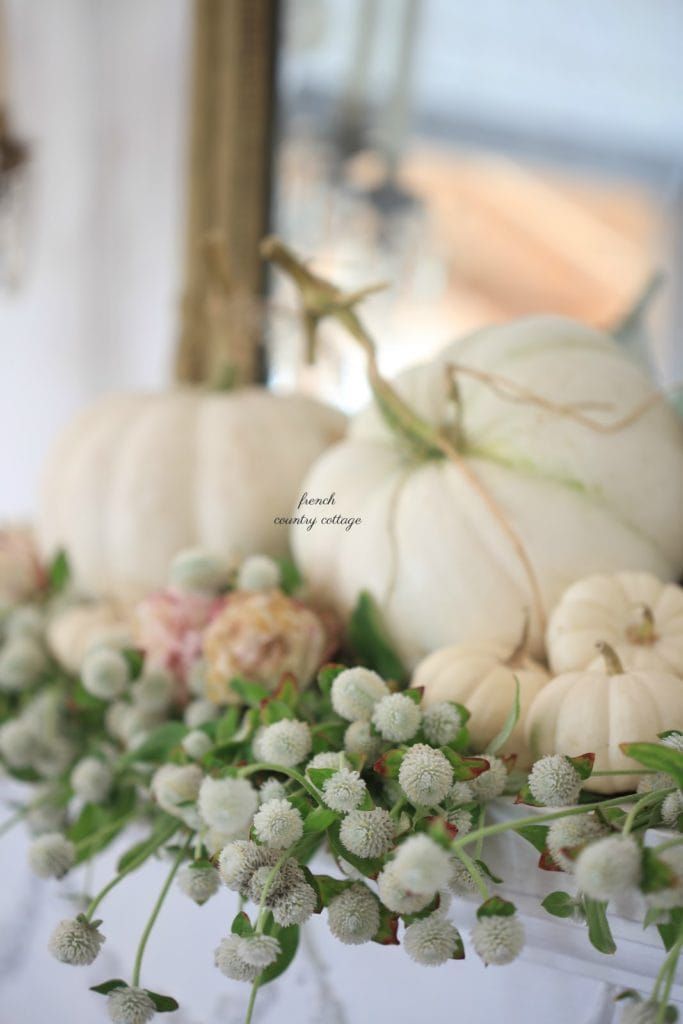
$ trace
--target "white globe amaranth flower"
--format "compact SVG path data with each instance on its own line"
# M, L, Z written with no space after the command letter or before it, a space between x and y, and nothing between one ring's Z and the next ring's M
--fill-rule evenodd
M91 649L86 655L81 666L81 678L85 690L93 696L105 701L111 701L122 695L128 686L130 679L130 671L128 663L123 654L117 649L103 646Z
M307 723L294 719L283 719L266 727L259 739L259 747L265 761L285 767L293 767L307 758L311 751L312 741L310 729Z
M197 699L190 702L185 709L183 719L188 728L192 729L196 729L216 719L220 712L219 707L210 701L205 699Z
M389 689L383 679L374 671L360 666L342 670L333 681L331 692L332 705L337 714L350 721L370 721L377 702L389 694Z
M291 846L299 840L303 834L303 819L298 809L285 799L273 799L261 805L254 817L253 828L259 840L265 845L273 849L285 849Z
M452 870L452 859L448 852L426 834L409 836L398 848L393 859L394 877L403 888L416 894L434 896L438 890L447 887Z
M545 756L535 762L529 775L528 780L529 790L536 801L542 805L558 807L575 805L578 801L582 783L581 777L567 756L559 754Z
M671 828L677 828L679 816L683 813L683 792L680 790L676 790L665 797L661 807L661 814L664 824Z
M443 746L454 740L463 724L461 715L457 707L447 701L442 701L433 704L424 711L422 725L423 731L429 743L435 746Z
M663 738L662 743L668 747L683 752L683 732L678 730L674 731L671 731L669 735Z
M473 826L473 821L471 812L464 808L456 808L447 811L445 817L447 822L456 829L457 834L462 836L470 832Z
M36 733L29 723L20 718L5 722L0 728L0 753L10 767L18 769L30 767L33 761L37 739Z
M659 1005L655 1002L638 1000L628 1001L624 1007L619 1024L656 1024L658 1019Z
M275 937L261 934L255 934L242 937L237 947L238 954L244 962L257 968L261 971L268 967L276 961L281 951L280 943Z
M448 886L450 892L457 896L468 896L477 892L478 888L476 881L471 873L462 861L454 857L451 863L451 872L449 877Z
M237 578L237 589L251 591L264 591L279 588L281 581L281 575L279 565L271 558L264 555L253 555L246 558L239 568Z
M547 834L547 847L554 862L568 873L574 873L575 860L565 852L582 846L587 842L605 836L609 833L609 829L593 814L569 816L550 822Z
M577 885L580 891L593 898L601 900L608 900L633 891L638 886L641 875L641 848L632 836L615 835L599 839L586 846L579 855L575 864L575 873Z
M259 802L263 804L275 799L286 799L286 788L280 780L274 777L269 777L260 786L258 792Z
M525 937L524 927L518 916L514 914L509 916L495 915L480 918L473 927L471 935L473 945L478 955L486 964L499 965L505 965L514 961L523 949Z
M220 853L218 867L221 878L228 888L246 897L250 881L254 873L263 866L274 866L278 858L277 851L266 849L249 840L234 840L224 847Z
M195 829L199 827L200 819L196 804L204 776L198 765L185 765L167 764L158 768L151 780L151 791L159 806L167 813L181 820L189 827Z
M80 760L72 771L70 778L71 786L76 796L86 802L98 803L106 799L113 785L113 773L109 766L102 761L95 757L86 757Z
M352 853L361 858L377 858L387 853L392 846L395 834L395 825L388 812L382 808L376 807L368 811L355 810L346 815L340 826L340 839L343 846Z
M171 562L168 574L168 582L170 586L182 590L210 592L216 592L227 584L229 576L229 567L225 560L200 547L184 549L177 553Z
M293 924L302 924L311 917L317 907L317 896L315 890L306 882L301 882L288 889L279 895L273 904L272 909L273 919L282 927L287 927Z
M218 870L212 866L203 865L199 866L188 865L181 870L178 876L178 883L180 890L197 904L202 905L217 892L220 886L220 876Z
M683 906L683 847L673 847L660 851L654 850L658 860L662 861L674 876L672 883L665 888L644 894L648 906L660 909L671 909Z
M453 783L453 770L448 760L442 752L425 744L415 744L406 753L400 765L398 781L407 798L416 806L432 806L441 803L447 795Z
M410 957L417 963L428 966L438 966L448 961L458 950L461 944L459 932L451 922L441 913L434 913L425 918L414 922L407 927L403 939L404 948Z
M428 894L417 894L406 889L397 876L394 862L389 862L380 873L377 880L379 897L383 905L392 912L402 914L411 914L420 912L431 902L432 896Z
M29 848L28 854L29 864L33 872L41 878L61 878L68 872L75 862L76 853L74 845L60 833L47 833L35 839Z
M476 801L485 802L496 798L502 794L507 783L507 770L504 760L487 753L486 759L489 763L489 768L474 779L468 782Z
M380 912L378 900L365 884L357 883L346 889L331 900L327 909L328 926L333 935L344 944L353 945L362 944L372 940L380 925Z
M308 762L306 766L306 772L312 769L332 769L336 770L342 767L350 767L349 761L343 752L329 751L324 751L314 755Z
M181 745L186 754L193 759L200 759L211 750L213 746L213 742L205 732L199 729L194 729L185 736L181 742Z
M225 834L236 837L244 834L250 826L258 805L258 797L255 789L248 780L229 777L218 779L207 777L203 781L199 790L198 805L200 817L207 827L216 829Z
M240 951L241 939L239 935L232 933L221 941L214 954L216 967L228 978L238 981L252 982L261 971L261 968L244 960Z
M59 735L54 735L47 737L39 737L35 744L31 765L37 773L46 778L58 778L70 766L74 759L76 751L74 746L66 737Z
M123 742L125 741L125 727L128 715L131 710L131 705L120 699L109 704L105 712L104 721L105 727L110 737Z
M175 686L174 680L166 673L162 671L155 671L142 677L131 685L131 695L136 706L146 713L153 715L163 715L168 709L173 701Z
M371 732L369 721L359 720L350 723L344 735L344 743L345 749L348 753L361 756L372 762L379 756L382 746L381 740Z
M406 742L414 737L420 727L422 719L421 711L415 702L404 693L394 693L380 699L373 708L372 723L386 741L402 743Z
M48 660L43 647L34 639L29 636L16 636L8 641L0 652L0 690L10 693L20 692L34 685L46 670L48 666Z
M136 986L122 986L111 991L108 996L107 1003L107 1011L113 1024L147 1024L155 1017L156 1009L154 1003L145 990Z
M13 640L20 637L28 638L41 642L45 632L45 616L37 607L30 605L16 607L8 614L4 621L4 632L7 640Z
M637 793L642 795L661 789L671 788L675 785L675 781L669 774L661 772L656 772L650 775L644 775L640 780L637 786Z
M86 966L91 964L95 961L104 942L105 938L96 925L81 917L74 919L65 919L59 922L53 931L48 943L48 949L52 956L62 963L77 966Z
M357 771L347 768L341 768L323 784L322 790L324 803L331 809L340 812L347 813L359 807L367 793L367 787L365 782Z

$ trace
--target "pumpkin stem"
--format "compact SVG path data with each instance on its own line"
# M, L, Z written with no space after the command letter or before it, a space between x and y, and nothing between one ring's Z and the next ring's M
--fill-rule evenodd
M545 629L545 611L539 584L532 563L519 535L496 500L483 485L451 440L435 426L418 416L379 371L375 344L360 320L354 307L367 291L345 294L338 288L315 274L277 237L269 236L261 242L261 252L264 257L277 265L294 280L299 289L302 302L304 323L308 332L314 331L326 316L334 316L348 331L366 353L368 381L380 412L392 431L404 439L423 457L444 457L454 464L486 506L511 543L528 579L536 612L541 629Z
M645 645L652 645L657 641L658 637L656 632L654 616L651 608L646 604L639 605L640 621L629 625L626 630L626 635L629 641L636 644Z
M602 641L597 643L597 647L604 660L607 674L611 676L625 673L620 659L615 651L608 643Z
M520 637L516 645L506 660L506 664L511 667L519 666L526 656L528 651L528 646L530 630L530 621L529 608L524 609L524 619L521 632Z

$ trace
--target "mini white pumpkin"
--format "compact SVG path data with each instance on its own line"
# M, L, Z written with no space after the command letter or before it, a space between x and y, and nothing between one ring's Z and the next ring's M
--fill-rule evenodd
M534 758L556 753L576 756L591 752L595 754L594 771L618 771L624 774L589 778L583 787L594 792L608 794L634 790L639 782L638 765L621 751L620 744L628 742L657 742L658 734L667 730L683 729L683 682L675 675L652 669L624 669L612 649L603 644L602 669L598 664L586 670L561 674L545 686L533 703L527 718L527 740Z
M164 583L172 557L181 549L199 547L230 561L255 552L277 556L287 553L287 529L274 523L276 517L289 515L306 470L323 449L343 434L345 421L341 413L302 395L277 396L257 387L228 393L185 389L154 395L135 394L107 396L75 418L59 440L47 464L38 518L38 536L43 551L48 557L60 547L67 549L76 586L97 595L141 596Z
M123 605L113 601L96 601L69 606L54 613L49 620L46 634L48 646L56 659L67 671L77 674L89 649L104 644L111 647L132 646L133 641L129 610Z
M621 572L613 575L593 575L574 584L566 591L551 617L547 633L547 651L550 664L555 673L585 668L596 659L596 645L603 640L614 649L624 668L651 668L683 676L683 589L675 584L665 584L650 573L636 572Z
M446 646L432 653L419 663L412 678L411 686L424 688L422 702L425 708L440 701L453 701L464 705L471 714L467 726L474 749L482 753L502 728L511 709L515 694L515 679L519 680L520 692L520 717L511 735L499 752L517 755L519 766L527 767L532 760L525 738L526 717L533 701L550 678L545 669L527 654L524 640L509 656L497 642Z
M679 524L683 501L683 426L666 402L652 400L654 386L611 337L565 318L541 316L476 332L444 350L433 362L406 371L395 383L403 407L398 407L368 356L376 400L352 422L349 438L331 448L314 464L303 485L310 495L335 493L336 511L363 519L351 530L293 528L292 550L317 596L348 616L360 590L369 590L402 657L410 664L447 643L492 637L511 646L519 634L525 608L531 608L531 651L541 655L547 616L569 584L589 573L617 571L627 566L673 580L683 568L683 532ZM436 431L456 455L444 457L444 449L419 443ZM371 355L371 343L355 320L350 325ZM456 396L446 372L453 364L459 365Z

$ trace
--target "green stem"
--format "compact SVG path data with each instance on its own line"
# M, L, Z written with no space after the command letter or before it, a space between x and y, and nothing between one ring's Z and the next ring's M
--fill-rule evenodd
M400 797L394 804L389 812L390 816L393 820L397 819L407 802L404 797Z
M655 1024L664 1024L668 1002L675 976L677 966L683 944L683 932L682 930L668 954L657 977L654 993L659 1005ZM663 982L664 984L663 990L660 997L659 992Z
M641 769L635 770L627 769L625 770L615 770L593 771L592 770L590 778L629 775L629 776L634 775L641 776L659 774L653 769Z
M325 806L320 793L312 783L303 775L295 769L265 762L259 762L242 767L238 770L241 777L244 777L261 772L266 772L283 774L296 781L305 789L308 794L314 798L319 806Z
M2 836L11 830L15 825L19 824L28 813L31 808L27 805L20 809L13 815L0 825L0 836Z
M683 844L683 836L679 835L652 848L654 853L658 853L677 846Z
M132 983L134 987L139 985L142 960L149 937L176 873L186 854L193 836L189 836L185 843L176 855L169 873L154 905L152 912L144 929L138 946L133 969Z
M256 978L253 982L246 1016L245 1019L245 1024L252 1024L252 1021L256 998L260 983L259 978Z
M482 873L473 859L463 850L457 850L456 855L468 871L475 883L483 900L488 900L490 893Z
M664 789L649 793L640 798L629 811L624 821L622 832L623 836L629 836L636 818L639 812L650 804L661 801L662 797L668 793L673 791L673 787L668 789Z

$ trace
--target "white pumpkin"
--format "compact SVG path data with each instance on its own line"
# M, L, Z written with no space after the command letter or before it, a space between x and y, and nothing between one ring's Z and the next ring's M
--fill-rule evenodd
M653 396L653 385L610 337L567 319L543 316L480 331L447 348L435 361L403 373L395 388L422 420L448 433L461 461L416 455L386 424L374 402L353 421L348 439L330 449L315 463L302 486L312 496L335 494L335 512L363 519L351 529L294 526L292 545L298 562L317 594L347 616L362 588L373 594L400 654L411 666L429 652L449 643L491 638L511 647L520 632L526 608L531 610L531 650L541 654L546 617L568 585L591 572L628 568L652 572L665 579L675 578L683 567L683 425L665 401L654 402L620 429L600 431L591 423L616 424ZM445 368L454 363L498 377L493 383L459 373L456 417ZM501 377L519 390L513 395L500 386Z
M615 650L624 668L653 668L683 676L683 589L675 584L665 584L650 573L623 572L612 575L593 575L574 584L566 591L551 617L546 637L548 658L554 672L559 673L587 667L596 659L596 645L603 640Z
M620 744L628 742L658 742L658 734L668 730L683 729L683 682L675 675L652 669L623 669L611 648L606 648L603 664L581 671L561 674L545 686L532 705L527 720L527 740L534 758L559 753L574 756L591 752L595 754L594 771L616 771L625 773L616 776L592 777L584 784L585 789L605 794L634 790L639 782L638 765L621 751Z
M48 622L46 637L49 649L58 662L68 671L77 674L88 651L101 644L118 647L133 646L133 637L129 610L123 605L113 601L97 601L68 606L55 612Z
M526 718L531 704L550 677L543 667L518 648L508 658L498 643L478 643L447 646L432 653L419 663L413 676L411 686L424 688L422 703L426 708L440 701L453 701L465 705L472 715L467 724L474 750L482 753L502 728L513 704L515 693L515 678L520 682L520 717L510 737L500 751L506 754L516 754L520 767L527 767L532 761L525 739Z
M171 559L180 549L197 546L229 559L257 552L278 556L287 553L287 530L273 521L289 513L306 470L323 449L343 434L345 419L339 412L303 396L276 396L256 387L229 393L184 390L152 395L133 394L106 397L75 418L58 442L47 464L38 518L39 541L47 557L63 546L68 552L76 585L94 594L140 595L164 583Z

